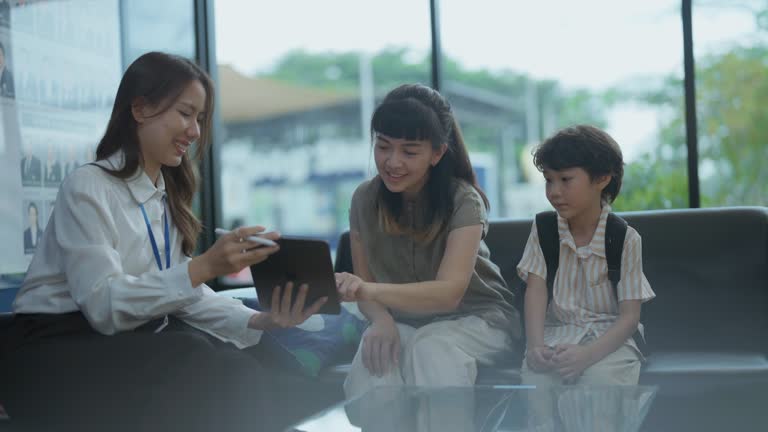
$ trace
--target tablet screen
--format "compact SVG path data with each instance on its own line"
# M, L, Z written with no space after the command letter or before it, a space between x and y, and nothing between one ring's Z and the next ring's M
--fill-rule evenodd
M318 313L325 314L340 314L340 305L337 293L334 272L328 243L321 240L290 237L282 237L277 241L280 246L280 250L267 258L266 260L251 267L251 273L261 307L267 310L271 305L273 291L276 286L285 287L286 283L290 281L294 282L294 302L299 285L304 284L309 285L305 307L312 305L318 299L327 295L328 299Z

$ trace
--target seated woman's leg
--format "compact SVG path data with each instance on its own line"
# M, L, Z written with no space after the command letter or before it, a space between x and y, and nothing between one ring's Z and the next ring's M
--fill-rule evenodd
M510 349L510 339L505 332L491 327L479 317L471 316L454 320L432 323L418 329L405 347L403 370L406 384L421 386L441 386L464 387L473 386L477 375L477 363L488 361L491 354ZM435 394L429 399L420 401L416 418L420 430L435 430L454 431L475 430L474 392L469 389L454 389L445 393Z
M4 357L0 371L0 380L3 384L3 401L14 425L27 426L33 430L55 422L58 430L239 430L251 423L265 430L278 430L267 426L275 423L285 427L289 421L271 409L277 401L287 401L287 397L276 397L286 386L279 384L277 378L263 370L256 359L228 344L223 343L204 333L171 319L172 324L160 333L151 332L157 326L109 336L99 334L86 327L74 332L41 338L26 338L21 346Z
M401 366L404 359L405 347L416 331L416 329L408 325L397 323L396 325L399 333L400 341L400 361L398 365L392 365L384 375L379 377L372 374L366 367L363 360L363 342L368 335L370 327L364 333L356 354L352 362L350 371L344 383L344 390L345 394L348 399L359 396L371 389L378 386L396 386L403 385L404 381Z
M435 322L419 328L407 344L404 344L403 375L407 385L434 386L473 386L477 375L477 363L489 362L493 353L511 350L511 339L506 332L490 326L480 318L473 315L454 320Z
M183 404L183 381L176 372L187 363L198 361L199 353L213 349L206 339L193 334L129 332L108 336L86 331L78 333L26 341L23 345L6 355L1 372L7 408L14 424L32 424L36 421L46 424L56 418L60 429L117 429L151 423L152 419L162 411L156 401L163 401L162 406L166 407L178 401Z
M161 430L196 430L239 431L251 428L267 431L281 431L307 417L341 400L340 389L335 385L331 386L321 381L300 375L264 368L260 360L258 345L242 350L229 343L225 343L178 320L173 320L164 332L185 334L204 339L211 349L205 349L191 355L187 362L182 362L174 375L177 382L165 386L171 394L165 401L158 400L158 406L167 408L164 422L167 428L154 427Z

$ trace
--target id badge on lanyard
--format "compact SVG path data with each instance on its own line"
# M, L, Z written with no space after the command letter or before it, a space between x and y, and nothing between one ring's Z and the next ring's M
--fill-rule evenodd
M144 205L142 202L139 206L142 212L145 222L156 263L160 271L164 270L159 251ZM163 231L164 241L165 263L165 269L170 268L170 252L169 229L169 225L167 215L166 199L163 196ZM168 316L166 315L163 320L163 322L153 333L158 333L169 324Z
M138 204L141 210L145 221L149 237L158 269L161 271L164 270L159 251L151 226L150 222L143 204ZM166 260L165 269L170 268L170 253L169 230L169 226L166 209L165 196L163 199L163 221L164 231L163 229L165 256Z

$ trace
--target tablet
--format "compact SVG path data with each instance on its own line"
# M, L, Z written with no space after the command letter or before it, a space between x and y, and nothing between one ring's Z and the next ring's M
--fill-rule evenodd
M305 307L311 306L317 299L327 296L328 300L319 311L320 314L340 314L340 304L337 292L334 272L329 247L327 242L320 240L292 237L282 237L276 241L281 246L279 250L260 263L251 266L251 273L261 307L267 310L271 307L272 295L275 287L280 286L284 288L287 282L292 281L294 285L294 302L299 285L308 284L308 289Z

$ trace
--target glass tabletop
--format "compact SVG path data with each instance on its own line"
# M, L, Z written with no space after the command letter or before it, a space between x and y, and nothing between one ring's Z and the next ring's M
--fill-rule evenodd
M334 406L309 418L288 430L292 432L345 431L383 432L388 431L450 432L483 431L556 431L591 432L606 431L615 432L639 430L656 394L656 386L591 386L573 385L544 388L528 386L427 387L378 387L359 397Z

